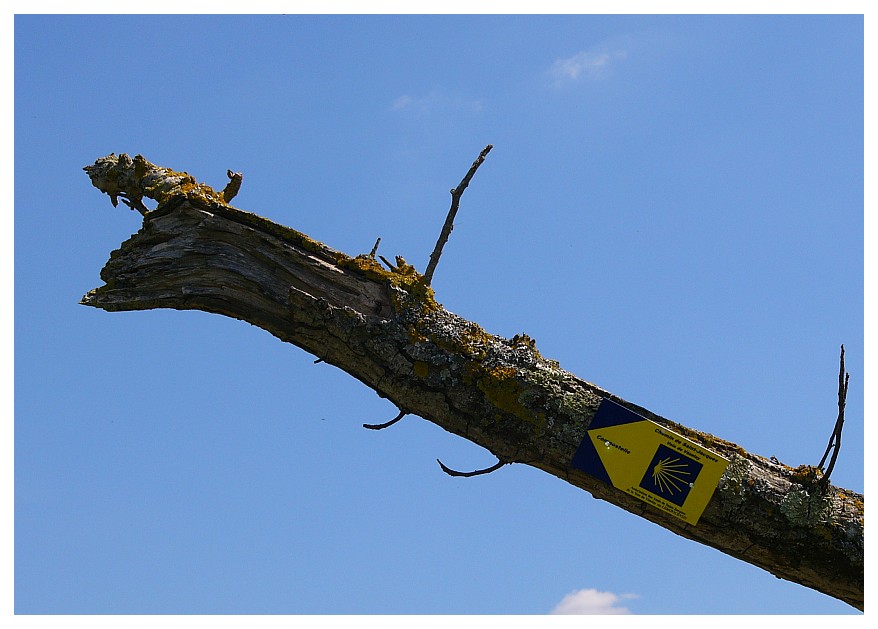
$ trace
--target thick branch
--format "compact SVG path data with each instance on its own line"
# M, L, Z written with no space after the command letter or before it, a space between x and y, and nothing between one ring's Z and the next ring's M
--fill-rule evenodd
M100 275L107 284L86 294L81 303L111 311L163 308L202 310L246 320L344 370L398 406L488 449L501 460L532 465L638 516L777 575L863 608L863 495L815 482L809 468L791 468L745 451L739 446L659 417L561 369L556 362L543 358L525 335L509 340L488 333L476 324L448 312L436 303L424 279L400 258L390 272L368 255L352 258L316 242L302 234L202 195L180 192L146 214L141 230L114 252ZM600 403L606 397L731 460L697 525L690 525L570 465Z

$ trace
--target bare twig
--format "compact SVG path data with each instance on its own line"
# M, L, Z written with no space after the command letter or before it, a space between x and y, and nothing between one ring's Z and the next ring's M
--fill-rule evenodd
M437 461L444 472L451 476L460 477L471 477L490 473L509 463L509 461L502 460L498 456L498 462L494 465L484 469L467 472L461 472L449 468L441 462L438 458Z
M130 208L137 211L142 215L145 216L149 210L142 202L142 197L133 196L129 198L126 193L119 193L118 197L122 200L122 202Z
M404 411L400 411L398 415L393 419L389 421L382 424L363 424L363 427L369 429L374 430L378 430L386 428L394 424L403 418L407 413Z
M396 271L396 267L391 263L383 256L378 254L378 258L392 271Z
M382 237L378 237L369 255L370 258L375 259L376 253L380 242Z
M838 388L838 416L826 450L818 466L822 468L831 449L832 454L828 465L821 480L824 485L828 485L831 472L834 468L841 445L841 438L844 421L844 414L850 374L845 371L844 354L844 346L842 344L840 354L840 362Z
M460 198L467 187L478 168L484 161L488 153L492 150L493 145L488 144L481 152L457 187L451 190L452 202L446 220L431 256L426 270L424 274L424 281L429 287L444 246L448 239L453 228L453 222L459 207Z

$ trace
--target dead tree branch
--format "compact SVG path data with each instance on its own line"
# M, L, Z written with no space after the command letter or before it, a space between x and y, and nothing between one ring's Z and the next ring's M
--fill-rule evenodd
M663 418L562 369L557 362L543 358L530 337L503 339L448 311L437 303L427 281L400 257L390 271L368 255L350 257L289 228L228 206L221 196L171 170L152 166L143 174L111 155L88 169L94 184L114 199L124 192L130 200L152 195L160 205L145 215L141 229L112 253L100 276L106 284L87 293L81 303L108 311L128 311L164 308L207 311L247 321L349 373L397 406L491 451L502 461L519 461L548 473L618 507L687 538L863 609L864 496L829 484L817 492L802 468L792 468L749 452L732 443ZM695 525L623 491L572 464L575 456L601 408L613 406L633 412L729 461Z

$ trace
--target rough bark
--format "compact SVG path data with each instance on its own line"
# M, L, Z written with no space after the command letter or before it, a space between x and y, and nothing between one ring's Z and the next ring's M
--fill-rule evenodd
M145 214L142 228L114 253L100 274L106 285L86 293L81 303L113 312L162 308L202 310L244 320L342 369L397 405L401 411L419 416L490 450L501 462L532 465L640 517L786 579L828 594L862 610L864 605L864 495L820 482L821 470L812 466L789 467L754 454L732 443L672 422L562 370L557 362L542 357L529 337L501 338L440 307L424 278L399 257L393 270L387 270L368 255L349 257L288 228L229 206L223 196L186 175L154 166L142 159L111 155L86 168L96 187ZM697 525L691 525L573 467L570 463L602 400L608 398L731 460ZM149 212L142 203L143 195L158 200L158 208Z

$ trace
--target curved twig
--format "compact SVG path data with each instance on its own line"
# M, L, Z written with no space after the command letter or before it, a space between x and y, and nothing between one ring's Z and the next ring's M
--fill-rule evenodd
M403 411L399 411L401 412L393 419L387 422L380 424L363 424L363 427L369 429L374 430L378 430L386 428L394 424L403 418L408 412Z
M472 472L460 472L447 467L438 458L437 461L442 469L447 475L458 477L471 477L490 473L497 470L501 467L510 463L509 461L498 458L498 462L496 464L484 469L471 471Z

